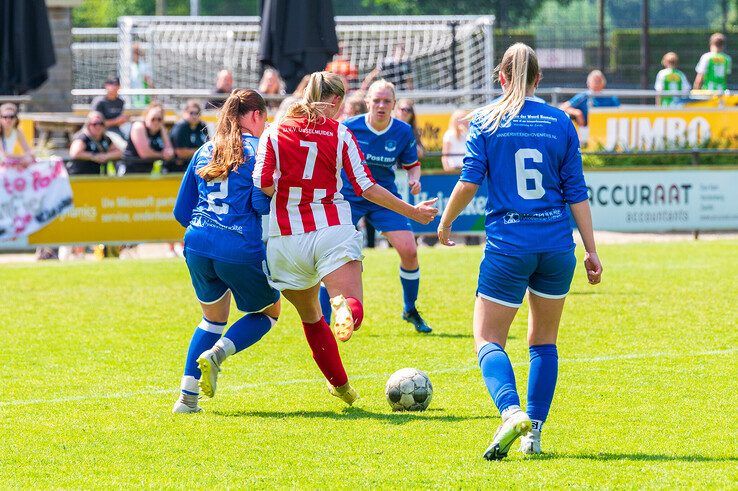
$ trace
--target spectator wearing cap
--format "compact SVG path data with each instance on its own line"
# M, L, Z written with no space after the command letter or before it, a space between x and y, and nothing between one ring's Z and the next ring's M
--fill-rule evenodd
M223 69L217 74L214 94L222 94L226 95L232 93L234 81L230 70ZM206 105L206 109L220 109L223 105L227 97L220 98L214 98L208 101Z
M584 127L588 125L588 112L590 107L620 107L620 100L614 96L604 96L599 93L606 88L607 81L603 73L599 70L592 70L587 77L587 90L576 95L568 101L565 102L559 107L574 119L579 127Z
M188 100L183 108L182 119L173 126L171 132L171 139L176 158L167 165L168 172L183 172L196 150L208 141L209 137L207 126L200 120L201 112L201 105L195 100Z
M695 89L701 89L719 91L723 91L727 89L727 78L732 72L732 58L724 52L726 40L725 36L721 33L714 33L710 38L709 46L711 51L702 55L695 69L697 74L694 83Z
M70 156L73 160L66 165L70 175L96 175L105 174L105 167L108 162L119 160L122 156L122 151L115 146L106 132L103 113L95 111L90 111L87 116L84 126L74 137L69 152Z
M124 113L125 101L119 96L120 84L118 77L110 77L104 81L104 87L107 93L103 96L99 96L92 101L91 109L102 114L107 131L114 133L125 139L126 137L120 126L124 124L129 120L128 116Z
M680 92L690 90L690 85L684 73L677 68L678 64L678 57L676 53L672 52L667 52L662 59L662 65L664 68L658 72L654 87L658 91L676 91ZM672 96L658 96L656 100L657 105L664 106L668 106L680 103L680 98Z

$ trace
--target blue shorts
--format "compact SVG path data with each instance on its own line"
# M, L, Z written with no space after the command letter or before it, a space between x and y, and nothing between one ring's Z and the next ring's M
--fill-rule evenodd
M564 298L569 291L576 264L574 249L564 251L510 255L486 250L480 268L477 292L477 296L509 307L520 307L527 288L532 293L544 298L557 299Z
M393 211L371 202L363 198L350 201L352 215L352 219L355 226L362 217L370 222L373 227L381 232L404 231L413 231L408 219L402 215ZM394 194L399 198L401 196Z
M247 264L231 263L212 259L190 252L186 252L186 261L197 298L202 304L211 304L220 300L230 290L236 302L237 307L240 311L248 313L261 311L278 301L280 293L268 284L267 276L262 268L266 268L266 262Z

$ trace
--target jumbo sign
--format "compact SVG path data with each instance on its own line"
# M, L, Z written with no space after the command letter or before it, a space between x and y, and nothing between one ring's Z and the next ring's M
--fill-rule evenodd
M588 148L593 150L602 149L609 151L656 150L671 148L682 148L700 146L712 141L719 142L732 148L738 148L738 110L730 108L718 109L657 109L630 110L617 108L604 110L593 109L589 115L589 131Z

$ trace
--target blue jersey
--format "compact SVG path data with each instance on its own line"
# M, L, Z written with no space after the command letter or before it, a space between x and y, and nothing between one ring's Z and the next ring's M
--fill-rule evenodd
M261 262L265 257L265 250L262 240L261 216L252 203L257 192L262 198L264 194L253 186L252 176L259 139L250 135L243 135L243 164L230 173L226 179L208 182L196 174L196 171L208 164L211 160L214 147L212 142L208 142L198 149L192 158L183 178L174 209L175 218L187 228L184 240L186 250L209 258L232 263L246 263Z
M362 114L344 121L344 125L348 127L354 135L365 158L367 164L376 183L396 194L395 175L396 165L407 169L420 165L418 161L416 140L411 126L405 122L392 118L388 127L380 132L373 129L367 122L367 114ZM364 198L358 198L344 173L343 180L344 184L342 193L347 200L354 201Z
M590 90L577 94L568 101L572 107L582 111L585 124L588 124L588 112L590 107L616 107L620 106L620 100L615 96L595 96Z
M579 140L572 122L565 113L536 98L527 98L520 113L511 121L505 121L495 133L483 128L478 116L470 122L463 167L460 180L480 185L486 178L488 186L488 196L485 225L488 249L503 253L533 253L566 250L574 247L568 210L564 204L585 201L588 196L583 174Z

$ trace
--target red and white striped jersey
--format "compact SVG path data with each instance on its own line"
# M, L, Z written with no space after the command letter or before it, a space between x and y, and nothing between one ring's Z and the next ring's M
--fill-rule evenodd
M353 224L350 206L340 191L343 185L341 174L342 167L358 197L375 182L364 161L364 157L352 133L343 124L331 119L307 125L305 118L283 120L279 125L273 125L265 131L260 140L253 177L254 185L260 188L275 186L275 191L270 207L269 236L302 234L331 226Z

